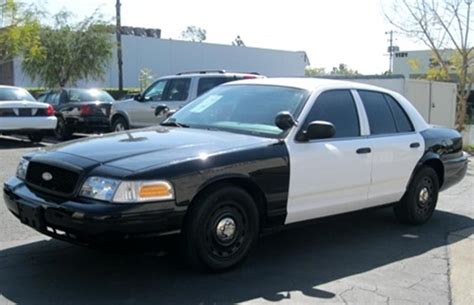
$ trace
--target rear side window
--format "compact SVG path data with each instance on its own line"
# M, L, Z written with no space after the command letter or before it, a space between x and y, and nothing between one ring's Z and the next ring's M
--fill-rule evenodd
M204 77L199 79L198 85L197 96L199 96L213 88L221 84L231 81L235 80L234 78L226 77Z
M392 111L394 117L398 132L410 132L414 131L413 125L405 112L398 102L392 97L389 95L384 94L384 96L389 104L390 107Z
M367 114L371 133L373 135L396 133L397 129L392 112L383 94L378 92L358 90Z
M322 121L326 121L331 123L335 126L336 132L334 138L353 137L359 136L360 134L359 120L357 111L354 100L350 91L348 90L333 90L324 92L317 98L305 122L303 130L305 130L310 122L319 120Z

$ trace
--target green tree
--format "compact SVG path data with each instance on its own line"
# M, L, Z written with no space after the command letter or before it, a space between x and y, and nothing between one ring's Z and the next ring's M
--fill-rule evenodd
M320 76L327 75L325 68L315 67L311 67L309 66L305 68L305 76L310 77Z
M340 63L338 67L333 67L332 71L329 73L332 75L349 76L360 75L358 71L350 68L345 64L344 63Z
M15 57L27 50L32 54L38 54L40 50L39 33L40 33L41 25L39 19L43 14L41 10L34 5L27 5L23 3L12 0L6 0L0 7L0 65L10 61Z
M111 27L103 21L101 15L96 11L93 15L75 23L71 21L71 12L62 11L53 16L52 25L42 26L39 36L40 48L34 51L28 50L24 53L22 64L23 71L33 80L46 87L63 87L67 85L73 85L80 80L102 79L111 58L113 46L111 39Z
M449 81L457 83L456 128L463 131L466 118L467 100L473 85L474 77L474 69L473 50L471 37L473 22L471 18L473 0L393 0L393 7L389 8L385 14L387 19L400 31L409 37L422 42L433 52L432 66L425 77L432 79ZM447 59L445 54L449 54ZM446 52L448 50L453 52Z
M189 26L185 29L187 30L182 31L181 36L182 39L195 42L202 42L206 40L207 36L207 31L204 29L199 27L193 26Z

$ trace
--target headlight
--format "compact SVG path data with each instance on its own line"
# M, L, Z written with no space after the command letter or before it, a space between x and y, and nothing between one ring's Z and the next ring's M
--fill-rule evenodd
M111 201L120 182L118 180L98 177L89 177L83 185L80 192L81 196L90 198L95 199L107 201Z
M16 172L16 176L20 179L24 180L26 176L27 171L29 163L29 161L23 158L22 158L19 163Z
M174 192L172 186L169 182L165 181L121 181L113 179L98 177L89 177L83 185L80 194L80 196L117 203L128 203L145 202L165 200L174 199Z

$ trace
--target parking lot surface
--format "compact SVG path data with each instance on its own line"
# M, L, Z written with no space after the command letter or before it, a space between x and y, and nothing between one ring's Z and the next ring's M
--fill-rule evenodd
M417 227L402 225L396 222L390 208L359 212L322 220L310 225L295 227L261 239L259 245L242 266L230 272L219 274L204 274L196 272L183 265L173 245L173 240L153 240L148 243L128 244L121 248L104 251L83 248L47 238L21 224L9 213L0 198L0 304L237 304L449 304L457 300L465 300L451 294L464 287L473 290L472 277L462 279L464 286L459 286L457 275L451 276L451 265L457 268L455 274L461 274L466 261L451 258L456 246L472 238L474 223L474 168L471 160L467 177L459 184L440 195L437 212L427 224ZM13 175L21 155L38 147L27 142L8 137L0 137L0 182ZM54 140L40 145L50 145Z

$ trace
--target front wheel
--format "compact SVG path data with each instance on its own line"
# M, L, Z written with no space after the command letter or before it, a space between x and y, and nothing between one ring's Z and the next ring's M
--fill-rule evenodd
M243 189L233 186L224 185L204 193L192 205L185 221L183 233L183 239L184 253L188 262L199 269L203 268L214 271L223 271L239 264L244 260L257 240L259 229L259 214L253 198Z
M125 131L123 130L128 130L129 128L127 121L121 116L118 117L118 118L114 120L112 127L112 131L116 132Z
M423 166L415 175L402 199L395 205L394 210L396 216L399 221L405 223L416 225L422 224L429 220L433 214L437 203L439 190L439 179L435 170L431 167Z

